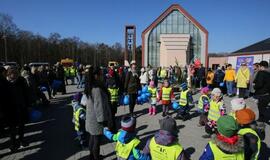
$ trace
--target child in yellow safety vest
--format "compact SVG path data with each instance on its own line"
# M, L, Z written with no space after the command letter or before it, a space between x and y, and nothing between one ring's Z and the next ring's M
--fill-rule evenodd
M177 112L177 114L175 118L178 119L183 119L184 121L188 119L189 117L189 112L191 108L193 105L193 99L192 94L189 90L186 83L182 83L180 86L181 90L180 95L179 106L180 106Z
M208 115L207 117L208 121L206 125L205 126L205 131L210 135L216 132L216 123L219 118L224 115L225 115L226 111L224 104L224 102L222 98L222 93L220 89L218 88L214 88L211 93L211 96L210 105L209 109L206 109L207 112L208 110Z
M72 120L74 124L74 128L77 134L76 140L77 139L78 139L80 144L82 148L85 148L86 146L86 132L85 127L86 111L83 105L80 104L82 96L83 95L79 92L80 93L76 93L73 97L72 103L71 103L73 110L73 120Z
M111 81L108 81L108 90L110 94L110 105L112 117L113 124L112 129L114 129L113 132L116 132L117 131L116 126L116 120L115 116L117 112L117 108L119 104L119 87L116 86L116 84L115 80L112 80L115 77L109 77L111 78Z
M148 89L148 91L151 95L151 106L149 108L149 115L154 115L156 114L156 110L157 96L158 92L156 87L155 86L154 81L150 81Z
M208 111L210 106L210 102L209 93L210 91L208 87L203 87L205 88L202 88L200 92L201 94L201 95L198 102L198 106L197 111L199 115L200 113L200 117L198 126L203 126L207 123L207 119Z
M217 122L217 133L212 136L211 139L205 148L203 153L199 159L200 160L245 160L244 149L244 141L243 137L237 134L239 128L237 123L233 117L226 115L228 116L223 116L218 119Z
M171 105L171 100L175 98L174 97L172 86L171 88L169 82L166 78L163 83L163 87L160 90L158 98L158 101L161 101L162 108L163 112L162 111L162 116L165 117L165 115L168 115L169 106Z
M136 138L135 128L136 126L136 119L131 116L125 116L127 117L122 117L121 124L121 129L119 130L117 134L114 134L106 128L105 127L103 132L106 137L110 140L116 142L116 146L115 148L117 159L133 160L139 160L143 159L143 156L137 148L140 143L140 140Z
M256 160L260 159L261 140L257 132L256 133L255 114L251 109L247 108L248 109L244 109L237 111L236 110L235 116L237 121L240 126L240 131L239 129L238 134L243 136L244 140L245 159L248 160Z
M230 115L236 119L235 114L238 110L244 109L246 106L246 104L243 98L235 98L231 100L231 112L228 114Z
M160 160L187 160L189 159L184 149L178 141L178 130L176 125L176 121L172 118L168 116L163 119L159 121L160 126L160 130L155 133L154 137L150 138L147 142L143 150L143 154L145 158L145 159Z

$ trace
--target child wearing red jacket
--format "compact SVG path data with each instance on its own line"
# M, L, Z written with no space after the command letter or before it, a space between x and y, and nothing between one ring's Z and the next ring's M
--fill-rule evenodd
M161 101L163 113L162 114L162 115L164 118L167 114L168 116L168 109L170 108L168 108L171 104L171 100L175 98L174 96L172 86L171 88L169 82L166 78L163 83L163 87L161 89L159 93L159 96L158 101Z

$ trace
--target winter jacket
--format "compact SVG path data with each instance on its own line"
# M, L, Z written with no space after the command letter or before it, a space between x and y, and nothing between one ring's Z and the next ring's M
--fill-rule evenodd
M107 138L112 141L121 143L122 144L126 144L128 143L135 138L136 138L136 133L132 132L128 132L123 130L118 130L120 131L116 134L112 134L109 130L105 129L104 128L104 132L103 132L106 137ZM139 149L136 148L138 147L134 147L131 152L127 160L143 160L144 158L145 157L141 154Z
M109 103L108 96L101 88L97 87L93 87L92 92L92 97L90 96L88 97L86 107L86 131L87 131L92 135L102 135L103 133L103 128L105 124L109 124L107 125L112 126L111 107L110 109Z
M250 77L250 73L249 68L245 67L247 68L244 68L240 67L237 72L236 78L237 88L245 88L249 87L246 85L249 83Z
M219 85L219 83L223 82L225 74L224 73L221 69L219 69L215 72L214 79L215 84Z
M255 95L259 95L270 94L270 72L264 71L259 71L257 74L255 79L254 82Z
M200 79L204 79L206 75L205 68L206 67L202 67L198 69L197 74L198 78Z
M26 80L22 77L19 76L15 81L9 81L10 91L11 103L10 101L9 107L11 107L12 114L13 120L14 118L14 123L18 123L21 122L26 123L28 120L28 109L30 106L30 100L29 89Z
M233 154L241 152L245 151L244 150L244 142L243 137L239 136L239 138L235 145L231 145L226 143L219 140L218 140L216 135L213 135L211 140L213 143L217 145L217 146L223 153L228 154ZM208 143L205 148L203 153L199 159L200 160L211 160L218 159L216 156L215 158L212 150L209 144L210 143Z
M243 135L244 143L245 156L245 160L255 160L255 157L258 151L258 147L257 143L259 140L257 136L251 133L246 133L248 134Z
M140 86L140 82L138 74L135 71L134 73L130 71L130 72L127 73L125 81L125 85L124 87L126 92L128 92L130 94L137 94L138 89L139 91Z
M155 142L160 145L167 146L169 146L178 141L178 138L167 131L163 130L159 130L159 131L155 133L154 138L155 138ZM148 158L149 160L151 156L150 153L150 140L152 139L149 139L146 144L143 150L143 153L144 155L150 157ZM185 150L183 150L179 155L177 159L178 160L187 160L189 159L186 153L185 154Z
M235 75L236 77L235 72L235 70L233 69L227 69L225 72L224 82L225 81L234 81L235 79Z
M142 72L140 78L140 84L147 84L148 82L148 73L146 72Z

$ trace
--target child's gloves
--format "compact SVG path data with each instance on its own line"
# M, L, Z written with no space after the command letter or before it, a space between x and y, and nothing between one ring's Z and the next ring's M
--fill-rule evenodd
M103 133L107 138L111 140L113 136L113 135L106 126L105 128L104 126Z

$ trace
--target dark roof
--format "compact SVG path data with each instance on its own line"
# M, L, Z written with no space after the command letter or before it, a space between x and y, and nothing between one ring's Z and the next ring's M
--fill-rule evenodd
M250 52L265 51L269 51L270 49L270 38L268 38L264 40L251 45L241 49L234 52L232 53L239 53Z

